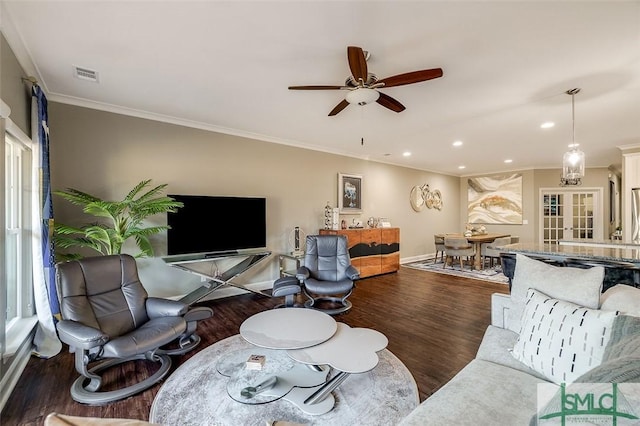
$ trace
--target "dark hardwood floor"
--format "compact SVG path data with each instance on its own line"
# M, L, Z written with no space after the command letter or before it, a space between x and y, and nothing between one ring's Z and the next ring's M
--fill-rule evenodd
M507 293L509 289L505 285L416 270L402 267L399 272L360 280L351 298L353 309L334 318L353 327L369 327L384 333L389 339L388 348L406 365L413 375L418 386L421 402L447 382L474 357L486 328L490 323L490 295L495 292ZM45 416L51 412L73 415L109 418L131 418L148 420L151 404L162 383L160 383L140 394L105 406L88 406L74 402L68 390L76 377L72 355L65 349L59 355L47 360L32 357L0 416L0 425L42 425ZM199 323L198 334L203 338L200 347L181 357L173 357L173 369L178 367L201 349L217 341L238 333L240 324L251 315L273 307L282 301L252 294L248 294L202 303L214 309L214 317ZM111 369L107 380L115 382L129 382L149 373L149 362L140 361Z

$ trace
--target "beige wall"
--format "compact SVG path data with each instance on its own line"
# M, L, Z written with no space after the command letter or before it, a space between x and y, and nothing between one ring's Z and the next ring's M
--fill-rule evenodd
M267 197L267 245L274 253L290 251L288 236L294 226L301 226L309 235L323 226L324 210L327 201L336 206L338 173L363 174L363 223L369 216L389 218L393 226L401 228L401 257L405 259L423 256L434 252L433 233L458 228L459 216L458 178L373 162L190 128L63 104L50 102L49 107L51 148L52 184L54 189L73 187L105 198L120 199L139 181L150 178L154 184L168 183L168 193L208 195L260 196ZM427 182L432 189L440 189L445 204L441 211L431 209L415 212L408 203L411 187ZM58 197L54 197L56 221L70 223L84 221L81 211ZM271 281L278 276L275 259L266 265L257 274L240 277L237 282ZM157 257L166 254L166 240L164 234L153 242ZM156 287L162 295L169 295L174 283L156 283L152 285L145 282L145 286ZM163 216L154 218L161 225L167 219ZM159 269L164 269L162 262L150 262ZM193 283L181 274L178 280ZM344 216L349 223L353 216Z
M539 242L539 234L540 188L559 188L561 169L539 169L518 171L523 175L523 222L527 220L528 224L516 225L503 225L493 224L485 225L489 232L507 233L520 236L520 242ZM566 189L591 189L595 188L602 189L602 220L603 238L608 239L611 232L609 220L609 176L611 172L606 168L588 168L585 173L585 177L581 186ZM462 177L459 182L460 194L460 228L464 229L467 216L467 183L468 177Z
M22 82L22 78L26 76L17 59L7 42L3 34L0 33L0 97L11 109L11 120L27 135L31 135L30 124L30 84Z

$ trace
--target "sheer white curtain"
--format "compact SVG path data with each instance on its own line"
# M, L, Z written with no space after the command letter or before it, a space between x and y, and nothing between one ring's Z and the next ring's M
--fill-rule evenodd
M32 216L33 236L32 242L34 294L38 323L34 340L34 354L40 357L49 358L59 353L62 346L55 329L54 316L60 312L53 312L52 307L58 307L57 295L55 291L54 268L50 243L49 232L53 230L49 228L50 219L46 209L50 210L51 194L49 186L49 152L46 98L38 86L34 86L31 107L33 150Z

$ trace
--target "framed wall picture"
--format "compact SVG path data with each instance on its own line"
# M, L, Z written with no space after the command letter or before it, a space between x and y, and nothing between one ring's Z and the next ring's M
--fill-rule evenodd
M362 187L363 177L360 175L338 173L338 206L340 210L340 214L358 214L362 213Z
M516 173L509 175L499 175L469 178L468 183L468 223L475 224L522 224L522 174Z

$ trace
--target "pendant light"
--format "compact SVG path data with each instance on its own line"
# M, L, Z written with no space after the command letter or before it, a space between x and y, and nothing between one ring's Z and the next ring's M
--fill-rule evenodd
M585 159L585 154L578 148L579 144L575 140L575 95L581 91L578 87L565 92L571 96L572 102L572 142L569 146L569 151L565 152L563 158L562 176L560 186L574 186L582 184L582 178L584 177Z

